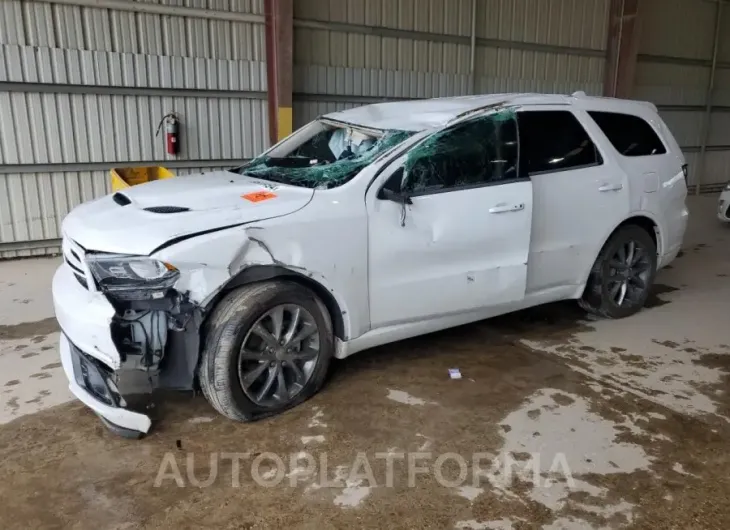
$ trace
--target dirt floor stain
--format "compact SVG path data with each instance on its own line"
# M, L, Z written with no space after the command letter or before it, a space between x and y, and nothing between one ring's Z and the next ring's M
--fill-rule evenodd
M56 363L52 363L42 366L41 368L42 370L46 370L58 368L62 367L62 364L59 362L54 362Z
M579 527L615 525L608 508L624 501L634 506L634 529L726 528L727 506L710 501L730 492L730 462L726 461L725 435L715 434L704 424L627 396L603 397L590 390L590 381L546 355L514 346L485 322L389 345L335 363L326 388L309 402L269 420L244 425L223 419L199 425L188 420L213 414L203 397L168 394L158 401L159 422L149 436L135 444L109 435L92 412L79 403L70 403L15 420L0 428L0 494L5 507L0 513L0 528L72 527L84 530L126 524L130 527L181 528L203 519L209 527L275 529L399 528L452 529L458 521L522 520L514 528L538 528L574 517ZM155 488L154 482L165 454L172 453L185 477L187 455L195 456L195 474L204 480L210 453L233 452L259 455L269 452L286 456L304 451L303 436L324 436L323 442L306 447L317 458L326 453L332 475L337 467L351 464L359 451L368 454L377 480L382 481L386 465L372 456L389 450L418 451L427 440L432 454L472 454L474 450L497 453L513 427L502 422L509 413L524 405L526 398L546 388L557 406L574 407L579 397L596 414L622 425L634 416L643 418L637 426L621 428L620 443L639 443L652 458L652 471L580 476L580 481L609 492L604 500L577 494L568 498L571 507L556 512L529 498L534 485L516 480L507 497L484 484L477 484L467 500L459 490L438 485L432 473L419 476L416 488L407 487L407 469L396 462L394 487L347 486L317 489L317 477L304 474L273 488L258 487L249 475L241 474L239 487L231 487L233 468L220 466L217 480L208 488L178 487L170 480ZM526 328L533 334L547 321L559 324L563 334L584 326L581 311L513 314L500 328L511 332ZM387 388L397 388L439 405L415 407L387 399ZM525 415L536 423L553 409L532 408ZM447 378L448 367L459 366L465 378L456 382ZM683 476L671 471L677 462L694 475ZM532 428L528 438L545 439L541 429ZM354 507L336 504L357 497ZM458 470L444 469L448 477L458 476ZM33 497L53 500L39 506ZM703 362L720 363L718 357L706 357ZM527 459L527 454L515 451L515 459ZM43 403L42 392L29 402ZM671 504L662 498L671 490ZM79 470L70 479L67 469ZM247 499L247 509L242 509L241 498ZM315 415L320 426L311 427ZM17 397L8 404L17 408ZM579 508L590 504L592 512ZM730 430L719 424L712 428Z
M40 321L24 323L12 325L0 325L0 340L14 340L21 339L54 333L60 330L58 323L55 317L51 317Z
M667 304L671 302L660 298L663 294L667 294L678 291L680 289L668 285L660 284L655 284L652 288L649 295L645 305L645 308L649 309L662 306Z
M35 398L25 401L26 404L41 404L45 398L49 396L50 395L50 391L46 390L42 390L40 391L39 391Z

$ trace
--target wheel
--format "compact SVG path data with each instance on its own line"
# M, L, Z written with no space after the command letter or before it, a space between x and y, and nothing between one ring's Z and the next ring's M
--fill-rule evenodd
M316 393L324 382L334 350L334 337L330 316L324 304L308 289L294 282L272 281L247 285L231 292L219 303L208 321L199 370L199 382L204 395L215 409L228 418L240 421L251 421L280 413L301 403Z
M582 308L591 313L608 318L622 318L633 315L644 306L654 281L657 267L657 249L653 239L644 228L634 225L628 225L617 230L604 246L595 262L582 298L579 302Z

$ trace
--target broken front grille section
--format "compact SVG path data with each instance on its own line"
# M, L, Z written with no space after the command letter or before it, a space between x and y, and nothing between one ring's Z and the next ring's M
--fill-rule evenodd
M86 271L86 267L84 262L85 252L83 248L69 238L64 237L62 243L62 252L64 260L71 269L75 277L82 287L89 290L89 278Z

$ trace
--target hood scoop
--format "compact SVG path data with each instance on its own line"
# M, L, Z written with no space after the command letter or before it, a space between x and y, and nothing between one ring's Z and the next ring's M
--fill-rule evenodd
M149 212L161 214L170 214L186 212L190 211L190 208L185 207L173 206L155 206L144 208L144 210Z
M117 192L112 197L115 203L121 206L125 206L131 204L131 200L125 195L123 193Z

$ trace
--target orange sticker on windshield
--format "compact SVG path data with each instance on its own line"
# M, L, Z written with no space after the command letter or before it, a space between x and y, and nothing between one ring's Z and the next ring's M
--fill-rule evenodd
M260 191L258 192L254 192L243 195L242 194L242 198L255 203L260 202L278 197L276 194L270 191Z

